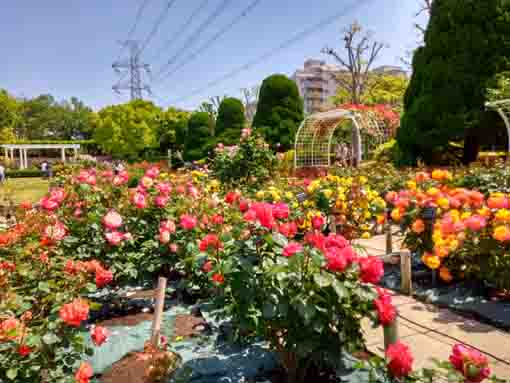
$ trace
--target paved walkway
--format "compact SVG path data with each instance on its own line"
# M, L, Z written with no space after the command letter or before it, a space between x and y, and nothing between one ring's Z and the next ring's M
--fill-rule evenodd
M410 346L415 358L415 368L433 366L429 359L433 358L443 360L447 360L453 345L457 343L462 343L477 349L489 357L493 373L503 379L510 379L510 334L488 325L460 316L449 310L420 302L411 297L395 294L393 300L399 311L399 332L400 340ZM364 324L368 349L377 354L383 355L384 350L383 334L381 328L373 329L368 322ZM372 255L385 255L385 245L384 236L379 236L369 240L360 241Z

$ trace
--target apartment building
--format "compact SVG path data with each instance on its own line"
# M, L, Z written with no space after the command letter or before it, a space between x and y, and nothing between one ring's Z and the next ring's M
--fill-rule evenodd
M318 112L332 105L330 99L336 95L337 86L336 76L341 72L341 68L336 65L327 64L324 60L307 59L304 64L304 68L296 71L292 77L298 87L301 96L304 100L304 112L309 114Z
M328 64L323 60L309 59L305 61L303 69L297 70L292 77L298 87L301 96L304 100L304 107L305 113L312 114L333 107L331 100L337 93L338 83L336 79L339 75L347 72L337 65ZM372 72L386 75L397 76L407 76L407 72L400 67L385 65L373 69Z

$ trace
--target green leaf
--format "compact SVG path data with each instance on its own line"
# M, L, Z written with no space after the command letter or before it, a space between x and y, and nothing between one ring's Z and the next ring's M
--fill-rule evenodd
M46 282L42 282L41 280L38 285L38 289L44 292L49 293L50 293L50 285Z
M343 283L342 283L335 279L333 279L332 284L332 286L337 295L340 299L343 299L347 294L348 293L346 288Z
M318 273L313 275L314 280L317 285L321 288L327 287L331 285L332 281L330 276L327 274L320 274Z
M315 307L304 300L300 298L297 302L296 306L297 310L299 313L303 318L305 322L305 324L309 324L315 315L316 312Z
M283 248L287 246L288 242L287 238L281 234L279 233L274 233L272 237L274 242L275 243L279 246Z
M277 312L277 308L274 304L270 303L265 303L262 310L262 313L265 319L270 319L274 318Z
M48 345L51 345L56 343L60 341L60 339L56 334L52 333L46 333L42 338L43 342Z
M6 375L10 380L14 380L17 376L18 372L18 369L13 367L8 370L7 369Z

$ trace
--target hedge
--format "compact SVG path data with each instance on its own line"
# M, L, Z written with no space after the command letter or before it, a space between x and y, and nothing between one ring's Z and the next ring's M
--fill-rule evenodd
M92 145L96 144L95 140L22 140L4 141L0 140L0 144L55 144L73 144L88 145Z
M10 170L6 171L6 177L9 178L31 178L42 177L43 175L42 171L41 171L37 169L28 169L20 170L22 169L18 170Z

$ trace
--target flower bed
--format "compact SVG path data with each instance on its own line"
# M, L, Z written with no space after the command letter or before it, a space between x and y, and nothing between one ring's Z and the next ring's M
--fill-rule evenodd
M22 225L0 236L2 260L2 278L7 278L8 293L2 302L8 315L1 322L6 334L0 344L7 352L0 359L8 380L64 381L74 374L78 382L87 383L92 372L86 362L76 369L87 349L78 329L95 307L86 297L111 281L114 286L150 280L162 274L172 279L180 293L192 299L213 298L232 322L236 339L244 341L262 339L278 354L290 382L304 382L310 367L336 368L342 351L354 352L364 349L360 320L369 317L375 324L390 325L396 314L389 295L376 287L383 273L382 260L355 252L348 240L370 236L383 221L386 203L370 185L368 178L329 176L309 182L287 183L271 182L256 190L223 190L222 184L204 172L194 171L178 177L153 166L145 168L135 185L126 171L115 174L108 168L83 168L61 176L60 184L40 201L40 214L29 209L19 214ZM375 368L396 378L410 375L412 358L401 344L385 360L377 362ZM463 375L486 377L486 360L469 356L462 363ZM96 327L92 333L92 340L100 345L105 339L104 329ZM330 232L329 223L340 229L338 233ZM400 206L396 199L386 198L391 203ZM464 363L477 367L466 371Z

